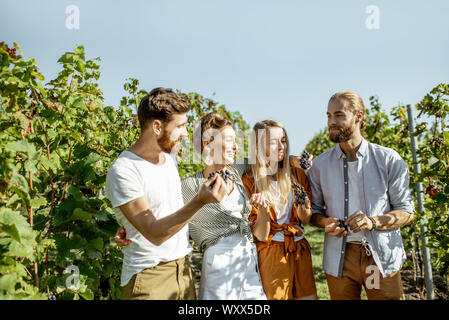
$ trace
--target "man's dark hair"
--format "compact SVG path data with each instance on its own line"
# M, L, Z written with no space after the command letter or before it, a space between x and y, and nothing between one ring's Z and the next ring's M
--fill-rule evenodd
M185 113L190 110L190 106L185 97L176 93L171 89L159 87L152 90L149 94L142 98L139 104L137 112L139 123L142 131L145 128L147 123L152 120L157 119L165 123L167 123L172 120L172 114Z

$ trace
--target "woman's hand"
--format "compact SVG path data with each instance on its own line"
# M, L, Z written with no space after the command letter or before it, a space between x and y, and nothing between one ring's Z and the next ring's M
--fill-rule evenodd
M259 209L260 208L268 209L266 208L268 208L270 204L268 200L264 197L262 193L254 193L251 197L250 201L251 205L252 205Z

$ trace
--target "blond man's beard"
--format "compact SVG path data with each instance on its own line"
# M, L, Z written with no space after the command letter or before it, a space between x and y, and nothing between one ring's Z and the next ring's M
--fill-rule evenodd
M330 132L329 135L330 140L335 143L339 143L349 141L352 136L354 129L351 127L342 128L336 127L331 127L333 128L337 128L338 130L338 132Z

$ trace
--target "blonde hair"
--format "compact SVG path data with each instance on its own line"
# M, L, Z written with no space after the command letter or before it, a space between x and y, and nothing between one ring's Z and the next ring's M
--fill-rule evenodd
M264 154L260 157L261 151L265 151L264 136L266 140L269 128L282 128L286 141L286 147L284 159L278 163L274 176L276 177L280 189L281 197L280 205L285 206L288 204L288 199L291 189L291 182L289 158L289 143L287 134L283 126L279 122L272 120L265 120L256 123L253 128L254 133L253 138L255 138L255 145L257 150L257 154L255 163L251 165L251 171L254 181L255 188L261 193L273 204L275 203L275 190L267 174L268 160L267 162ZM264 130L262 137L259 137L259 130Z
M362 99L357 93L349 91L341 91L336 93L330 98L329 103L333 100L337 100L336 99L345 101L349 102L345 105L345 108L355 114L358 112L362 112L363 114L360 124L360 130L364 129L366 125L366 116L365 107Z

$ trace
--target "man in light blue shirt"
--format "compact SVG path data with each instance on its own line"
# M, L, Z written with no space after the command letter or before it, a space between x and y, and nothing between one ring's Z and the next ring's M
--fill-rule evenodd
M360 299L361 287L364 286L368 299L401 299L403 295L400 272L406 257L399 228L412 222L414 210L413 199L408 188L409 182L408 167L397 152L391 149L368 142L362 137L361 132L365 128L366 116L362 99L355 93L346 91L334 94L329 101L327 113L330 140L338 144L315 158L312 167L308 173L312 194L312 215L311 224L325 229L325 238L323 256L323 267L325 271L331 299L342 300L351 300Z

